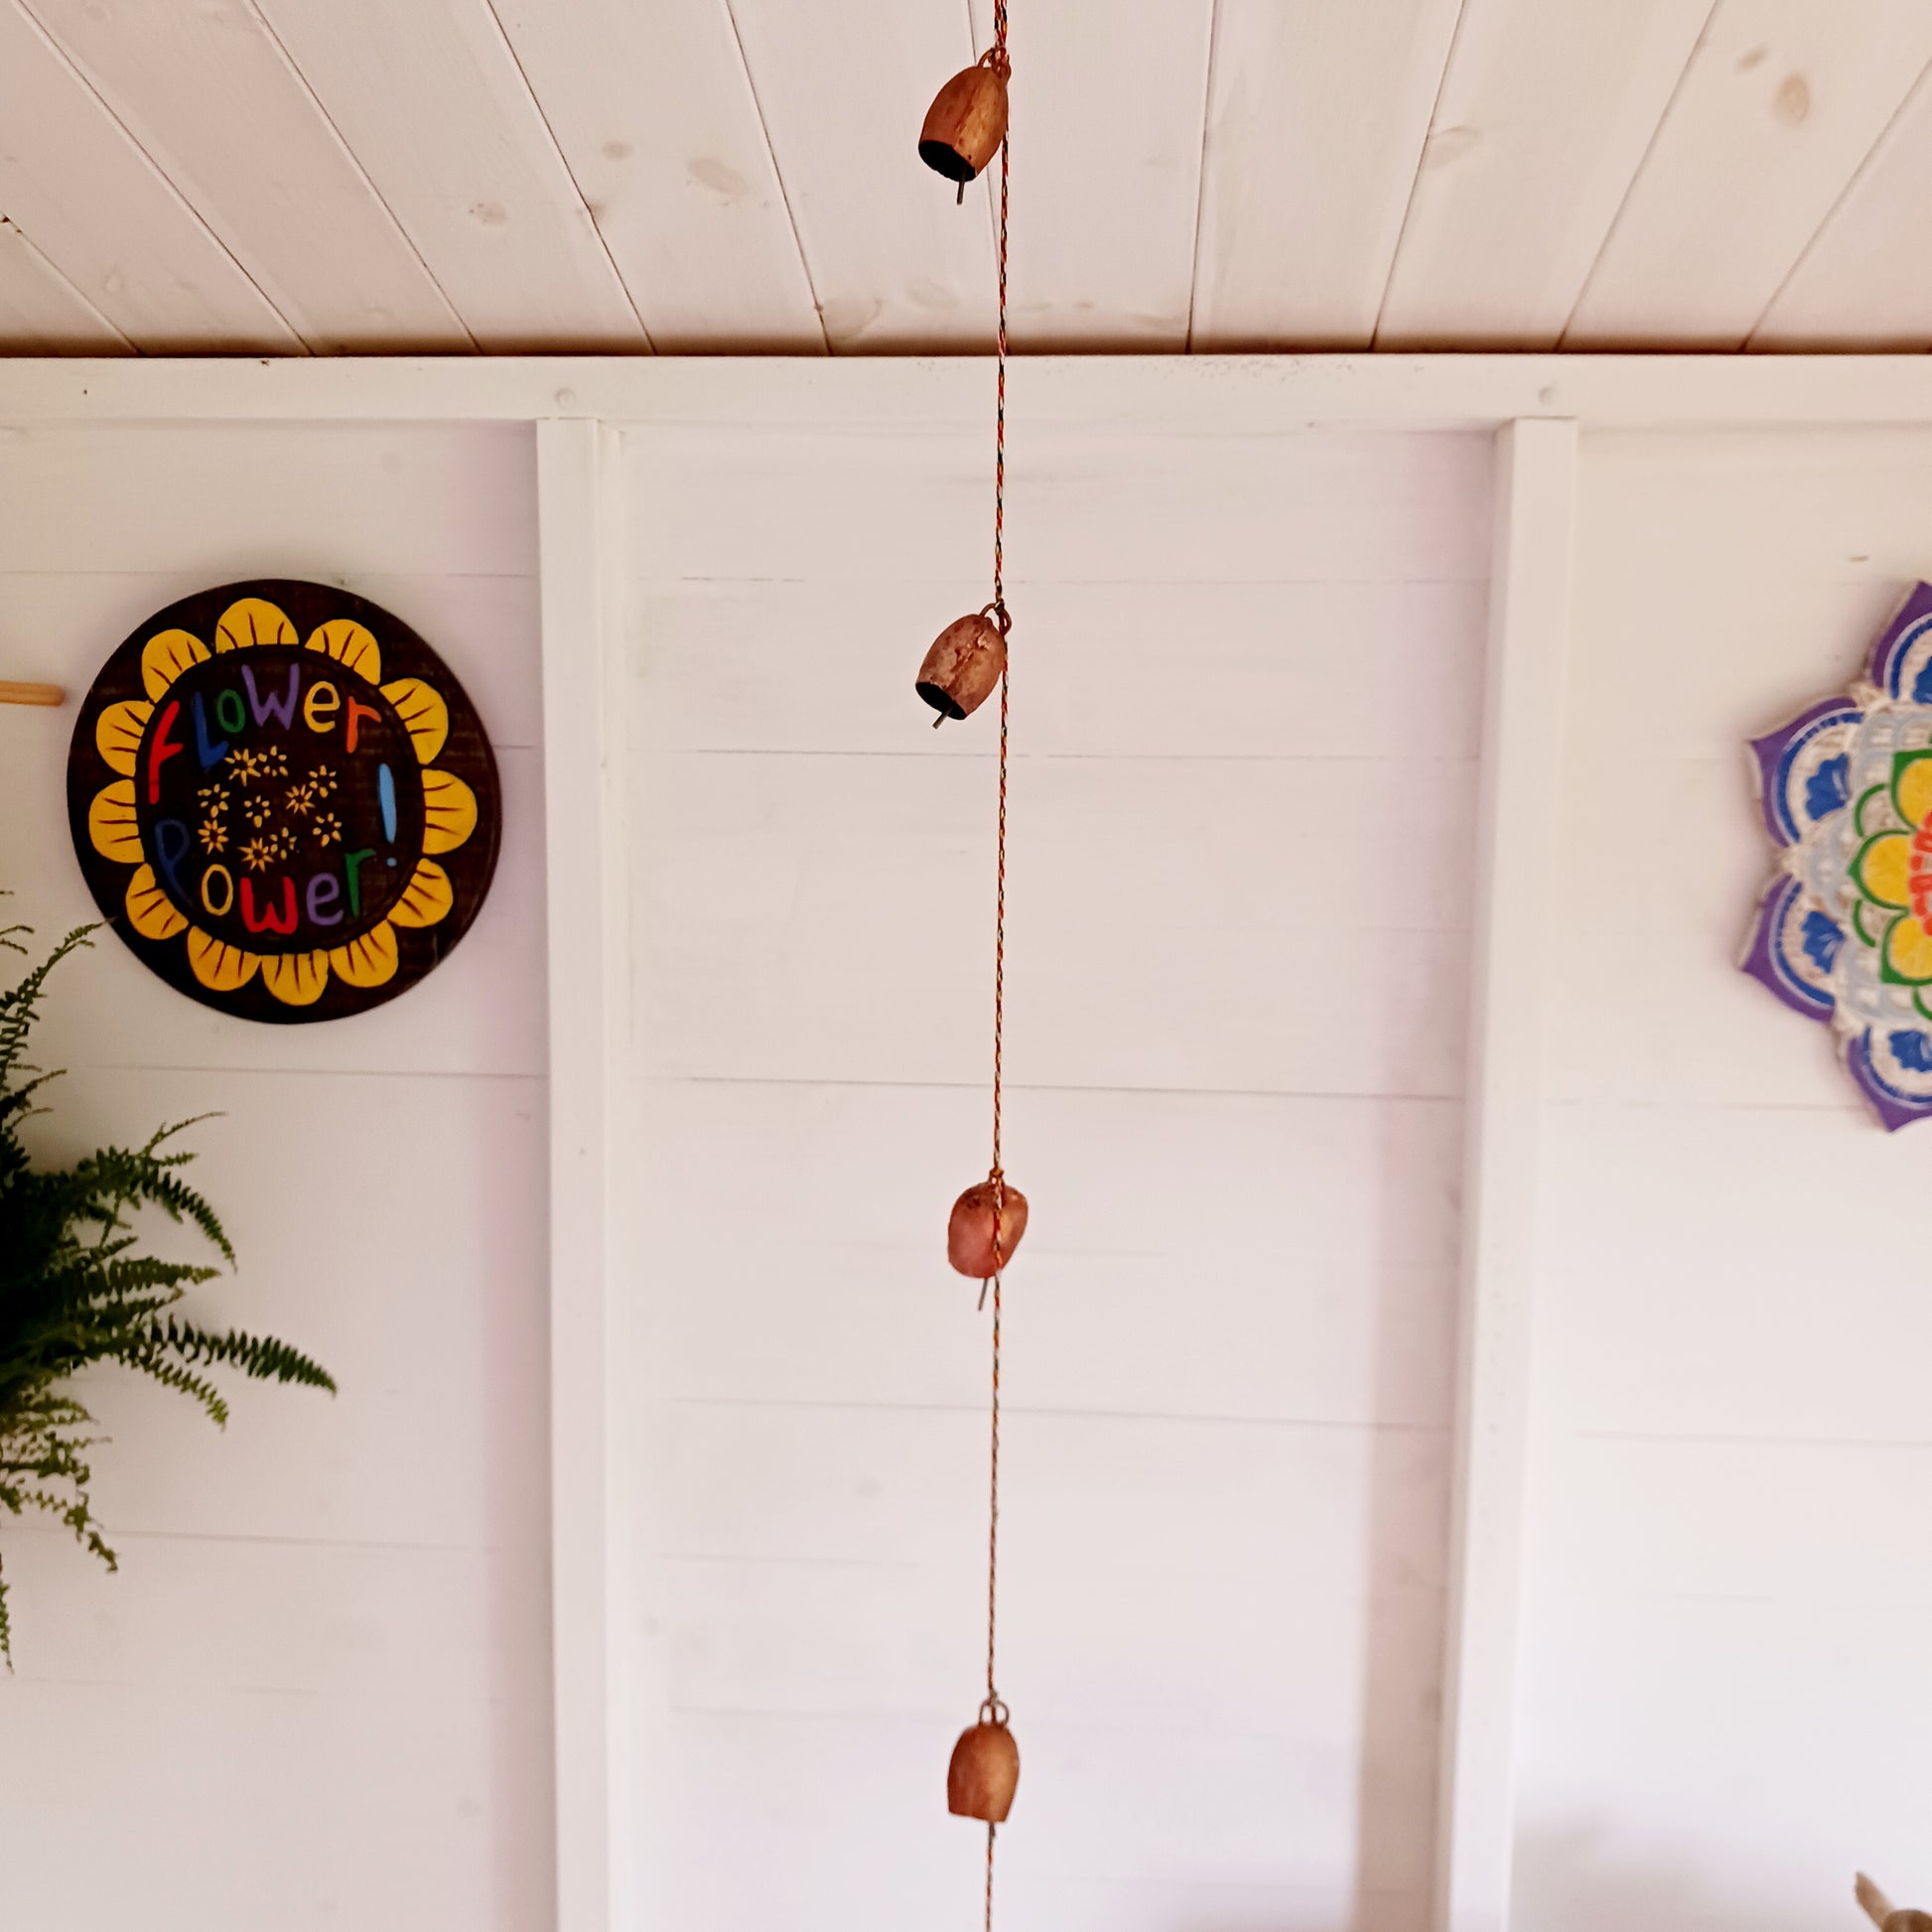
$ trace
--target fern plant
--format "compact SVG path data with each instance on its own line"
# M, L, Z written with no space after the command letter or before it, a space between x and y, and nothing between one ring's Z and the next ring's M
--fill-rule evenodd
M251 1377L335 1391L326 1370L281 1340L239 1333L213 1334L172 1313L189 1288L219 1273L217 1267L143 1254L130 1216L146 1205L195 1228L230 1267L235 1256L211 1205L180 1174L193 1156L172 1144L192 1120L161 1128L138 1148L103 1147L67 1169L36 1169L29 1161L20 1133L52 1075L29 1067L24 1056L46 983L54 968L89 940L90 927L73 930L0 997L0 1506L16 1517L31 1509L54 1515L111 1571L117 1562L92 1513L88 1453L101 1440L70 1379L90 1363L117 1362L193 1399L220 1427L228 1410L207 1370L224 1366ZM0 1568L0 1655L11 1667L11 1628L5 1573ZM25 957L29 927L0 927L0 946Z

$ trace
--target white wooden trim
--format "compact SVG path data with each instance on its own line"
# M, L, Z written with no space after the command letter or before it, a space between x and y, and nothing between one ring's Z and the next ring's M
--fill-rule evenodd
M1932 357L1920 355L1329 355L1018 357L1012 372L1012 412L1035 434L1049 430L1272 434L1315 424L1407 429L1491 428L1516 419L1574 419L1586 428L1665 429L1932 424ZM585 417L608 421L786 424L925 430L945 424L984 426L989 358L605 357L151 359L0 358L0 425L152 420L534 420Z
M1578 425L1562 421L1515 421L1497 432L1494 536L1483 742L1463 1196L1463 1276L1436 1895L1435 1932L1502 1932L1508 1923L1514 1837L1514 1767L1535 1265L1537 1136L1544 1035L1545 947L1560 777L1560 735L1577 481Z
M613 1296L610 1056L621 1022L622 877L612 799L606 666L621 634L611 612L612 433L587 420L555 420L536 425L542 636L548 934L550 1143L552 1615L558 1932L617 1932L632 1922L624 1901L631 1865L623 1828L629 1817L624 1646L616 1639L625 1614L624 1455L621 1432L622 1355Z

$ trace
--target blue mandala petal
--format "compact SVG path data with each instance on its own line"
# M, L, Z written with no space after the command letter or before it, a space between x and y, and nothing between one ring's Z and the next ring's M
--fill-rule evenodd
M1803 952L1817 967L1822 974L1829 974L1846 937L1844 929L1821 910L1811 909L1805 913L1800 926L1800 944Z
M1849 755L1842 754L1822 760L1806 781L1804 790L1806 808L1812 820L1822 819L1849 802Z
M1932 1035L1915 1029L1893 1030L1888 1036L1889 1049L1902 1067L1915 1072L1932 1073Z
M1869 1030L1845 1041L1843 1049L1845 1064L1882 1126L1890 1132L1932 1115L1932 1094L1911 1092L1899 1084L1899 1078L1915 1081L1916 1070L1907 1068L1896 1054L1897 1033L1882 1041ZM1888 1079L1879 1061L1888 1062L1895 1076ZM1926 1040L1926 1050L1932 1054L1932 1040Z
M1820 964L1806 927L1811 916L1820 917L1842 943L1844 934L1826 915L1801 905L1799 881L1780 874L1766 886L1747 936L1740 966L1794 1011L1819 1022L1829 1021L1836 1005L1828 963Z
M1864 716L1862 710L1847 697L1820 700L1766 736L1750 741L1766 830L1779 845L1796 845L1816 820L1846 803L1848 772L1842 749ZM1816 794L1826 813L1813 809L1814 784L1831 764L1841 766L1836 784L1827 778L1824 790Z

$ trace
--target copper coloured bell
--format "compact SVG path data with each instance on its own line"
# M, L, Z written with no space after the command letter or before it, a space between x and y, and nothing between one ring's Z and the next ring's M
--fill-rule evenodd
M949 1219L947 1247L949 1264L960 1274L984 1281L999 1273L1011 1260L1027 1228L1029 1208L1026 1196L1009 1182L989 1178L966 1189L955 1202Z
M1016 1791L1020 1768L1018 1746L1008 1725L1008 1708L995 1697L983 1702L977 1723L962 1732L955 1744L947 1771L948 1812L997 1826L1008 1818Z
M919 135L918 152L922 161L944 177L962 186L974 179L999 152L1008 128L1010 63L1003 49L994 48L975 65L949 78L931 104Z
M938 712L935 727L949 719L959 721L975 711L998 686L1006 665L1006 623L1004 611L991 604L975 615L961 618L943 629L927 651L917 673L914 687L919 697Z

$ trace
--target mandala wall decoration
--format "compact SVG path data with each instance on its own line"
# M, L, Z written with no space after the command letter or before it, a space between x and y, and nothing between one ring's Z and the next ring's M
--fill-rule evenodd
M69 811L75 848L94 897L120 937L163 979L204 1004L253 1020L284 1023L341 1018L385 1002L423 977L449 952L477 914L493 875L501 811L493 758L477 714L447 665L405 624L369 602L326 585L279 580L236 584L193 595L153 616L113 652L81 704L68 762Z
M1780 849L1778 868L1760 897L1740 964L1794 1011L1833 1027L1841 1059L1883 1126L1890 1131L1932 1114L1932 585L1920 583L1877 638L1863 676L1844 694L1815 703L1750 747L1765 825Z

